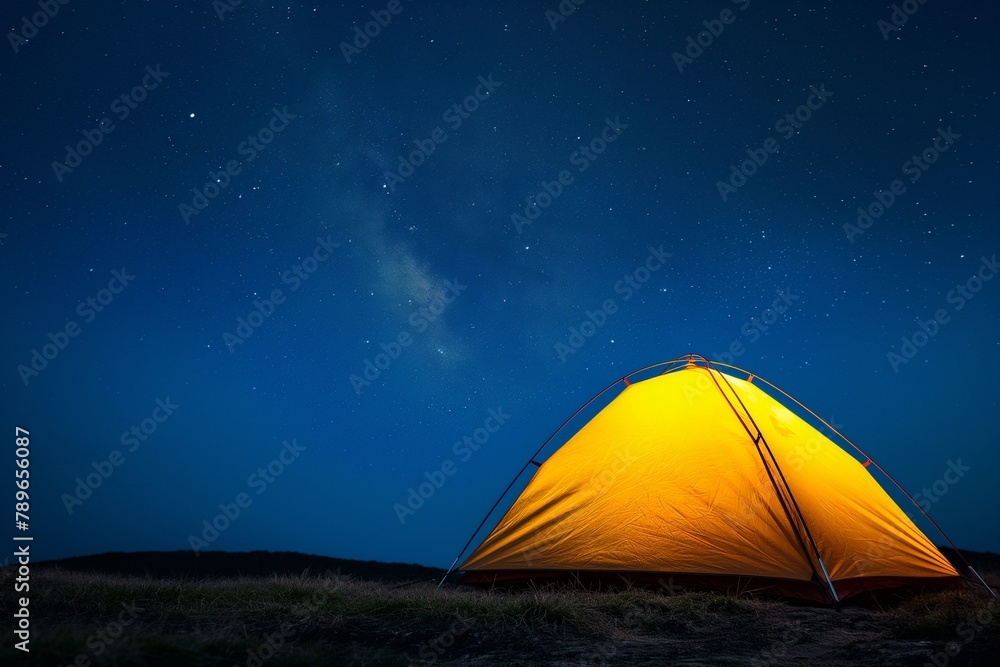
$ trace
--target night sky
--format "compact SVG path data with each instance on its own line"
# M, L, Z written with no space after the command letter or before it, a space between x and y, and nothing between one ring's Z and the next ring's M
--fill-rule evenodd
M6 53L0 59L5 128L0 160L0 251L4 305L2 388L8 471L14 471L14 426L30 430L31 532L35 559L133 550L282 550L447 567L507 483L556 427L594 393L630 371L691 352L734 363L775 383L834 423L922 501L958 546L1000 552L996 373L1000 370L1000 304L998 208L997 7L989 3L909 0L897 11L883 2L559 2L450 3L432 0L359 3L58 3L51 18L29 0L5 2ZM204 528L225 510L228 527L214 535ZM417 509L410 490L437 484Z

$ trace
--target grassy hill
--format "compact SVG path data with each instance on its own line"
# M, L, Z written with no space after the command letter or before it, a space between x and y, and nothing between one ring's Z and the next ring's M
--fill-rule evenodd
M242 552L204 551L197 555L190 550L167 552L111 552L94 555L67 558L39 563L38 568L56 568L67 571L178 578L252 577L279 575L301 575L307 571L315 574L330 571L362 579L389 582L406 582L440 577L445 568L431 568L419 565L342 559L291 552L254 551Z
M295 554L259 552L244 554L205 553L194 562L180 553L110 554L39 564L32 572L33 637L28 660L7 641L0 651L3 665L244 665L248 667L304 665L622 665L626 664L741 665L925 665L990 665L1000 651L1000 604L973 589L911 595L889 607L850 607L840 611L758 599L666 590L589 591L560 587L504 592L449 586L439 590L428 580L440 571L416 566L340 560ZM14 606L9 568L4 574L2 604L7 619ZM1000 570L986 570L992 584L1000 585Z

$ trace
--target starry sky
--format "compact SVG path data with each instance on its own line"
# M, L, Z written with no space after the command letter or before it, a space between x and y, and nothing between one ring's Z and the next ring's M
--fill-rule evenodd
M1000 305L998 205L996 6L931 0L907 14L881 2L562 2L449 3L435 0L358 3L68 3L46 17L34 1L5 3L6 52L0 59L6 132L0 157L4 421L30 430L31 528L36 559L133 550L282 550L447 567L507 483L551 432L587 399L627 372L691 352L733 363L777 384L840 428L920 499L959 547L1000 552L1000 505L996 501L998 395L989 378L1000 369Z

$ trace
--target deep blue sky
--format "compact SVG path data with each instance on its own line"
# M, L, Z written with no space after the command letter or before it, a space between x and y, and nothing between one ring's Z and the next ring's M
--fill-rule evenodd
M2 381L5 426L31 429L32 530L38 559L120 550L183 550L209 520L244 491L252 502L209 547L228 550L270 549L447 566L509 479L552 430L585 400L623 373L692 351L710 356L742 343L736 363L776 383L838 425L914 493L943 479L951 461L969 469L930 503L932 514L962 548L1000 551L995 375L1000 369L1000 280L986 282L970 301L948 294L999 252L998 206L997 7L970 2L928 2L885 39L877 23L893 13L887 3L587 2L553 30L545 14L557 1L471 4L403 0L401 13L348 62L340 45L387 3L270 4L247 0L221 18L206 0L173 6L156 3L69 3L29 40L0 55L5 127L0 173L4 205L0 225L5 314ZM448 459L454 474L403 525L393 508ZM610 298L618 309L583 347L561 360L556 346ZM736 19L680 72L673 56L726 8ZM887 357L940 309L947 320L913 359L894 368ZM901 195L864 233L849 239L844 227L898 178ZM64 496L117 449L120 466L70 514ZM410 345L358 395L350 379L399 335ZM278 288L284 301L232 352L223 338ZM566 169L567 185L531 224L517 229L511 217ZM178 208L232 160L227 186L187 223ZM114 127L71 173L52 168L106 117ZM385 173L436 131L440 143L410 177L389 184ZM71 321L78 332L36 377L18 371ZM769 159L723 202L718 186L749 150ZM660 247L669 257L637 292L616 285ZM933 145L940 129L954 138L914 183L903 164ZM452 448L483 425L493 409L510 415L476 452ZM764 332L751 322L769 309L779 289L798 297ZM21 0L4 5L4 29L20 31L37 4ZM293 442L301 449L271 482L253 476ZM777 122L811 100L815 108L794 135ZM166 419L143 442L121 435L155 415ZM603 134L616 140L592 160L575 152ZM273 122L273 141L257 150L243 143ZM100 292L121 271L133 276L118 294ZM480 90L464 118L447 111ZM133 108L120 101L146 79ZM99 313L85 302L113 296ZM434 302L448 281L450 303Z

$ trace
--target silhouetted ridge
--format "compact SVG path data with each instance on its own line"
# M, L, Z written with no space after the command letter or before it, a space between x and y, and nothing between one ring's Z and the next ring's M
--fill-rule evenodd
M421 580L441 576L444 568L432 568L419 565L343 559L289 552L254 551L250 552L231 552L209 551L196 555L190 550L168 552L113 552L41 562L38 567L58 567L67 570L146 576L195 578L218 577L289 575L301 575L306 569L312 575L321 575L328 571L363 579L397 582Z

